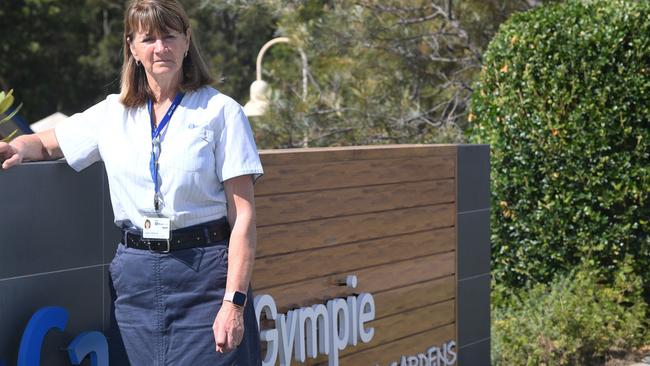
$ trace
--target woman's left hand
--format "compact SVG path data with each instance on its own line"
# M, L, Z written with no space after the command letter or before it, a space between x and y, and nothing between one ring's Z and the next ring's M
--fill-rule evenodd
M222 353L230 352L238 347L242 340L244 332L244 323L243 316L244 308L238 307L230 302L224 301L215 319L213 326L213 330L216 346L216 351Z

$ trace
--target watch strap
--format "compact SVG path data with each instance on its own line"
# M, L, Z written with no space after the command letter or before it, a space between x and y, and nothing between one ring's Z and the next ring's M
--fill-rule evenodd
M247 296L245 293L238 291L229 291L224 294L224 296L223 300L226 301L230 302L235 305L240 307L244 307L246 303Z

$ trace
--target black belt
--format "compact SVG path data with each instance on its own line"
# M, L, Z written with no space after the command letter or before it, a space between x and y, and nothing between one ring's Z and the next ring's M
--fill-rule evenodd
M189 248L210 246L230 237L230 228L225 216L224 218L214 221L172 231L171 238L168 240L145 239L139 234L123 231L123 242L127 247L164 253Z

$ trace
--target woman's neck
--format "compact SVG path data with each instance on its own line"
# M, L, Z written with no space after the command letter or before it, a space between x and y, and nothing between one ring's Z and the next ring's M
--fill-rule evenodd
M162 77L154 78L153 76L147 75L148 83L151 90L153 94L154 98L153 102L156 104L163 104L174 99L179 89L180 81L180 75L176 77L166 78Z

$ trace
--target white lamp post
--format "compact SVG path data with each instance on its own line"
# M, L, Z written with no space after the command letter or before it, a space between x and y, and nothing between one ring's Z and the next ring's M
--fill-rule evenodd
M278 43L290 43L290 39L287 37L278 37L267 42L259 51L256 62L256 80L250 85L250 100L244 105L244 111L247 116L260 116L264 114L268 108L270 102L269 99L269 84L262 79L262 60L265 53L270 47ZM307 69L308 67L306 54L300 49L298 49L301 56L302 64L302 97L303 101L306 100L307 94Z

